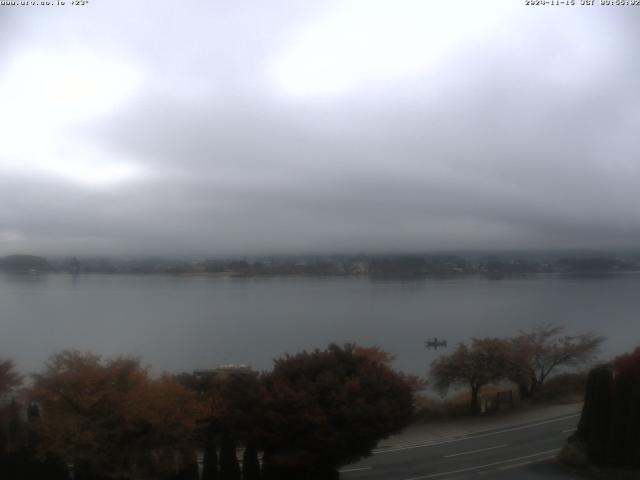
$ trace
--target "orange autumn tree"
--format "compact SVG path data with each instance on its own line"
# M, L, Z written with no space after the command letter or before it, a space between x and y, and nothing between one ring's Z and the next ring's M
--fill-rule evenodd
M13 361L9 359L0 360L0 396L10 393L13 389L21 385L23 377L15 371L15 365Z
M15 364L11 359L0 360L0 460L5 453L13 439L8 435L11 430L9 426L12 418L16 418L15 414L17 407L14 402L2 402L6 396L10 395L14 390L22 384L23 377L17 373L15 369Z
M51 356L43 373L35 376L30 398L41 407L41 417L37 426L40 454L60 456L75 466L76 478L136 478L161 469L176 469L182 452L188 451L188 444L203 409L194 394L166 375L154 380L138 359L130 358L103 359L95 354L66 351Z

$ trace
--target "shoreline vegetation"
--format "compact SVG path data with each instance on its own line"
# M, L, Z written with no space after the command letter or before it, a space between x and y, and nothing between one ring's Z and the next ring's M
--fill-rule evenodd
M239 480L242 464L246 480L333 480L339 479L338 468L370 455L379 441L401 432L407 426L441 420L530 410L544 404L573 403L593 398L590 377L583 370L594 363L602 338L590 333L567 336L562 325L543 324L512 337L475 338L433 361L428 378L421 378L393 369L393 355L377 347L331 344L323 350L304 351L275 359L271 370L259 372L243 365L229 365L184 373L155 375L136 357L103 358L92 353L67 350L51 355L41 371L32 375L29 385L10 359L0 360L0 467L14 472L8 479L24 478L15 473L49 471L54 463L60 474L54 478L68 480L71 467L75 478L98 480L156 478L160 480L196 480L196 458L203 455L203 468L220 474L210 477L220 480ZM439 401L420 395L431 383L442 396L457 387L452 396ZM618 357L615 363L632 371L637 362ZM243 463L238 463L238 449L243 451Z
M424 383L419 378L396 371L391 366L392 355L376 347L330 344L326 349L287 354L275 360L270 371L258 372L247 367L232 365L171 375L153 376L140 359L133 357L104 358L93 353L67 350L51 355L41 371L31 375L32 383L23 388L25 377L17 372L13 361L0 359L0 477L9 480L32 478L99 480L120 479L197 480L199 476L198 458L202 458L203 480L234 480L246 480L337 480L339 467L367 457L380 440L400 432L410 422L416 392Z
M338 467L368 456L380 440L401 432L405 427L451 419L471 418L481 413L491 416L527 411L546 405L580 402L585 392L586 372L562 372L552 376L530 397L521 395L520 375L533 357L544 364L563 350L562 358L573 357L566 366L582 366L595 348L584 347L586 336L563 337L561 327L543 326L514 338L469 345L470 355L496 356L495 345L513 345L498 373L480 387L479 402L487 406L486 410L469 408L471 393L467 388L444 400L435 402L418 394L426 385L425 380L392 369L392 355L378 348L332 344L323 350L306 351L278 358L270 371L258 372L241 365L229 365L211 369L153 376L137 357L103 358L88 352L66 351L51 355L42 371L30 376L34 382L22 389L26 377L17 372L11 360L0 361L0 432L0 471L7 470L9 479L19 479L23 473L59 472L52 478L68 480L71 468L77 478L105 480L109 478L179 480L198 478L195 459L203 454L203 467L220 474L208 478L239 480L241 467L247 480L263 479L268 480L336 480ZM514 391L515 403L502 407L483 402L504 393L505 388ZM453 383L467 367L465 362L447 373ZM440 357L457 365L458 354ZM431 378L437 382L439 369L432 370ZM243 462L239 462L238 451L242 451ZM516 352L530 352L523 358ZM251 465L258 467L249 475Z
M243 278L274 277L364 277L375 279L386 279L390 278L407 279L479 277L494 279L544 274L576 276L602 275L640 272L640 254L613 255L609 254L578 254L566 255L549 253L534 255L487 254L357 255L325 255L229 258L225 259L206 259L139 258L135 259L86 257L45 258L41 256L18 254L0 258L0 272L13 273L128 274L157 274L196 277L239 277Z
M575 372L566 372L560 373L550 379L539 391L534 398L523 398L518 393L517 386L513 383L498 383L486 385L480 390L479 401L485 408L479 413L483 416L505 415L519 413L547 406L580 403L584 401L587 373L586 369ZM417 393L414 413L411 425L427 425L433 422L447 421L477 417L469 408L472 393L465 388L455 394L445 397L437 395ZM495 401L499 392L512 391L514 395L514 407L498 405Z

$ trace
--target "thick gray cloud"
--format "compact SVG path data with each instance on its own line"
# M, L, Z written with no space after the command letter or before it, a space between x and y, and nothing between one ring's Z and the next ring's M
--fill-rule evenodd
M191 2L95 2L84 8L14 8L0 25L10 27L0 69L0 83L12 85L42 71L58 82L36 103L30 94L2 111L2 132L15 132L0 149L0 253L29 250L52 254L212 254L363 251L401 251L477 248L635 247L640 239L640 167L636 137L640 126L640 95L633 85L640 68L635 45L638 15L632 7L514 7L498 1L469 16L470 2L427 8L424 2L302 2L246 2L242 4ZM21 135L11 115L35 129L36 136ZM67 86L78 80L77 91Z

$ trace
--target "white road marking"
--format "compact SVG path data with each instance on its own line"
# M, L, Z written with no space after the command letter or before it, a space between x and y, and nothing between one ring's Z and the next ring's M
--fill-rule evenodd
M364 467L345 469L339 470L339 473L347 473L351 472L362 471L370 470L373 468L370 466L366 467Z
M566 420L580 416L580 414L573 414L568 416L521 426L506 429L498 431L481 434L469 435L439 442L431 442L408 444L404 446L373 450L371 454L375 455L419 448L443 445L462 441L469 440L502 434L526 429Z
M567 429L562 431L561 433L568 433L573 432L577 430L577 428L570 428L572 429Z
M544 461L550 460L555 458L555 454L551 456L543 457L532 460L514 464L501 467L497 468L502 471L517 468Z
M468 455L481 452L502 448L504 448L508 446L508 444L501 444L503 445L494 446L475 450L469 451L453 454L443 456L443 458L450 458L464 455Z
M444 472L409 478L403 480L423 480L433 478L460 473L469 472L475 470L506 464L544 455L547 455L551 453L556 453L561 450L559 449L552 450L541 452L511 459L500 461L478 466L468 467L467 468Z
M523 462L499 467L499 470L503 471L506 470L517 468L529 465L533 463L532 461L527 461Z

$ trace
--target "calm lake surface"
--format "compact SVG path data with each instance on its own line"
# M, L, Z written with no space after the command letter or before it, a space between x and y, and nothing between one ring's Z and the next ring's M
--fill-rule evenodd
M259 369L269 369L273 359L286 353L326 346L330 342L357 342L364 345L378 345L397 355L395 366L408 372L424 375L431 361L445 350L427 351L423 344L427 337L447 338L450 345L473 336L507 336L545 321L565 324L571 334L592 331L607 337L602 354L603 358L640 345L640 274L574 278L548 275L492 280L474 277L417 281L375 280L364 278L228 278L115 275L6 275L0 275L0 357L12 357L24 373L39 371L49 354L69 347L107 355L128 354L139 356L157 372L164 370L175 372L241 362Z

